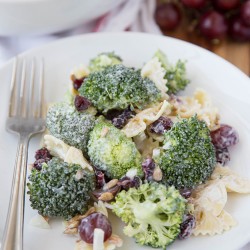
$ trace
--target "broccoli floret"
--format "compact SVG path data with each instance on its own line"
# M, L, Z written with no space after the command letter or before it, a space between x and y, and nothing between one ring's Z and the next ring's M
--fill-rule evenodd
M124 221L127 225L124 229L125 234L136 239L136 242L142 245L149 245L153 247L160 247L164 249L171 243L174 241L180 232L180 225L182 221L186 205L186 201L174 187L167 187L158 183L153 182L142 184L138 189L134 188L131 188L127 191L124 190L117 195L114 203L112 204L114 213Z
M124 65L115 65L106 68L102 71L92 73L85 79L84 84L80 87L79 92L83 96L90 100L95 107L100 111L104 113L111 109L116 109L121 110L126 108L129 106L136 107L140 109L144 107L148 104L155 102L161 98L160 92L153 82L148 78L141 78L140 71L125 67Z
M210 132L205 122L197 119L197 115L193 117L176 122L171 129L164 134L164 144L159 156L154 157L156 161L166 176L166 180L169 185L173 185L177 188L193 188L205 181L210 177L215 167L216 160L214 147L211 141Z
M187 79L185 75L186 75L186 71L185 62L178 60L175 66L171 65L167 70L166 74L165 75L165 79L167 79L167 83L168 91L169 94L175 94L182 90L184 90L189 83L191 81Z
M186 76L186 69L185 62L180 60L177 61L176 65L171 65L168 61L166 56L162 51L158 50L153 57L157 57L161 63L162 67L166 70L166 73L164 77L167 81L166 85L168 88L168 94L175 94L182 90L184 90L186 87L190 82L190 81Z
M119 64L123 63L122 62L122 59L117 55L113 52L108 52L106 53L101 53L96 57L90 60L89 67L90 72L100 71L107 67L108 66Z
M78 112L75 107L69 104L65 103L58 103L49 108L47 115L46 120L47 127L51 134L57 138L63 140L67 144L75 147L83 151L86 156L87 149L87 145L90 131L94 127L95 119L94 115L87 111L82 112Z
M94 190L95 184L95 178L94 173L84 169L82 169L80 165L66 163L58 158L54 157L47 163L43 163L41 171L39 171L33 168L29 177L29 183L27 184L29 191L31 206L34 209L38 210L39 214L50 217L62 217L67 220L78 214L84 214L87 210L90 197L89 193Z
M133 169L137 169L137 175L142 176L142 169L141 165L142 161L142 158L133 141L129 138L127 138L125 134L110 123L103 119L99 119L93 130L90 134L90 139L88 145L88 154L94 166L101 170L105 171L106 175L111 178L115 178L119 179L126 174L128 170Z

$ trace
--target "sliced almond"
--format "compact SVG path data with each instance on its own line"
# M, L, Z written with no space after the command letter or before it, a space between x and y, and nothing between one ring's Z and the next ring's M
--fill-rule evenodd
M64 232L64 234L77 234L78 232L77 226L76 228L66 228Z
M104 185L103 190L107 190L113 187L118 183L118 179L112 179L112 180L105 184L105 187Z
M116 246L114 247L121 247L123 245L123 241L118 235L112 234L110 238L104 243L106 243L105 245L107 244L108 245L112 244Z
M69 224L74 222L75 221L79 221L84 218L86 217L92 213L96 212L96 208L95 207L91 207L84 215L77 215L72 218L68 221Z
M98 199L104 201L109 201L113 199L114 197L114 195L113 194L109 192L106 192L102 194L101 195Z
M163 176L162 173L161 169L160 169L158 165L154 170L153 175L153 179L156 181L161 181Z
M70 229L77 228L79 226L80 222L81 221L72 221L74 222L67 223L66 228L66 229Z

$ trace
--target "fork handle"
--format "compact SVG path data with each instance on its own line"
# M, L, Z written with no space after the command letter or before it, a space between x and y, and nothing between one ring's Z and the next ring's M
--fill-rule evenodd
M20 135L19 142L13 176L11 192L11 196L9 204L8 212L6 221L1 250L23 250L23 229L24 213L25 193L25 189L27 166L27 151L29 140L29 135Z

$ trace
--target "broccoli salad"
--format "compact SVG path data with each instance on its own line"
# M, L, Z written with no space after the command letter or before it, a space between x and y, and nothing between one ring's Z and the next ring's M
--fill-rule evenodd
M181 60L174 64L169 61L163 51L159 50L139 69L125 65L121 57L113 52L102 53L91 59L88 65L83 65L72 71L70 78L70 88L61 102L50 105L46 116L47 131L44 136L42 148L36 151L34 163L32 164L27 186L31 207L37 211L44 229L53 218L62 218L64 222L64 235L77 235L75 250L98 249L110 250L120 247L126 248L122 241L124 236L132 237L135 243L155 248L165 249L174 242L201 235L214 236L230 229L237 224L235 218L225 210L228 192L250 193L250 181L238 175L227 166L230 159L230 148L238 143L239 139L238 133L232 126L221 123L218 111L205 91L197 88L192 96L186 96L181 93L190 82L186 73L186 62ZM108 217L111 212L120 219L124 235L118 235L112 229L112 224Z

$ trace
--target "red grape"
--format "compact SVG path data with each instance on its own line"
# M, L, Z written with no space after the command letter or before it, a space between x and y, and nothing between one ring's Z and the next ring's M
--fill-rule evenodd
M240 18L235 18L231 23L229 29L229 33L231 37L232 38L237 41L241 41L242 42L246 41L250 41L250 26L246 26Z
M214 0L214 2L213 0L214 4L218 9L223 10L230 10L234 9L239 5L240 1L241 0Z
M213 10L205 13L201 18L199 22L199 29L202 34L206 37L212 40L213 39L219 39L223 37L227 32L228 27L227 24L226 20L223 15Z
M191 8L195 8L197 9L201 8L205 6L207 2L207 0L181 0L182 3L186 6Z
M178 26L180 22L181 18L180 10L179 9L177 5L173 3L168 3L164 4L160 4L156 9L155 16L156 23L160 26L160 28L167 30L172 30Z
M242 21L245 25L250 26L250 0L246 1L246 2L242 4L240 11L240 16Z
M105 241L110 237L112 233L112 229L111 224L106 216L101 213L93 213L88 216L82 219L80 224L78 228L81 239L86 242L91 244L93 243L94 229L97 228L102 229L104 232L104 241Z
M178 26L184 14L190 22L190 24L187 28L188 31L192 31L195 29L204 37L213 42L220 40L226 37L230 37L236 41L250 41L250 0L182 0L178 1L174 0L166 0L162 1L157 1L158 5L155 12L155 18L156 22L162 30L172 30Z

